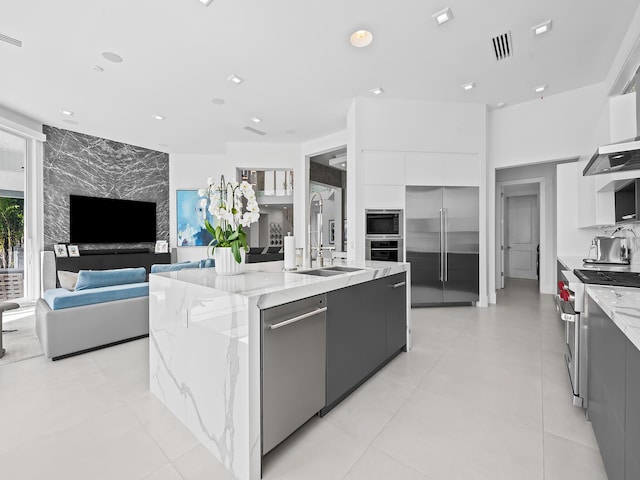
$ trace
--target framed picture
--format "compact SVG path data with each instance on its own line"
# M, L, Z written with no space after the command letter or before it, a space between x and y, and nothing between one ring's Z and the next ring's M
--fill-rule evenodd
M77 245L69 245L67 246L68 254L71 257L78 257L80 256L79 249Z
M328 224L329 226L329 244L334 244L335 242L335 220L331 219Z
M204 222L205 218L214 226L216 226L216 220L208 211L208 200L199 196L197 190L177 190L176 214L177 226L177 246L207 246L213 240L213 236L206 230Z
M156 241L155 248L155 253L168 253L168 242L165 240L158 240L160 241Z
M68 255L67 250L67 246L64 244L54 244L54 246L53 246L56 257L67 257Z

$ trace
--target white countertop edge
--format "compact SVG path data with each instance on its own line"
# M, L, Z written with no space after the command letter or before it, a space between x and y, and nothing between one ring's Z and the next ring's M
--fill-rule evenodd
M640 289L627 287L616 287L592 285L586 285L586 292L600 307L618 327L633 344L640 350Z

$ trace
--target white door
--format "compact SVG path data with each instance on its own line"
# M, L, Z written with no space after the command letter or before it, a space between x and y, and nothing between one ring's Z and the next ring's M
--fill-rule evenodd
M506 233L507 241L507 265L506 276L512 278L537 279L537 246L539 242L539 226L538 203L537 195L507 196L506 206L507 210L507 223Z

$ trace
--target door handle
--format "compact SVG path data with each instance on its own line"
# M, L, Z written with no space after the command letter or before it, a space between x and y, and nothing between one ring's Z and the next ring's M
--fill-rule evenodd
M447 209L443 207L443 237L444 241L443 262L444 266L443 270L444 278L444 282L448 282L448 263L447 232Z
M404 281L391 285L388 285L388 287L396 289L406 285L406 282Z
M443 208L439 209L440 217L440 273L439 279L442 283L444 280L444 215Z
M315 310L289 319L269 326L269 330L274 330L291 324L327 311L327 307L323 307Z

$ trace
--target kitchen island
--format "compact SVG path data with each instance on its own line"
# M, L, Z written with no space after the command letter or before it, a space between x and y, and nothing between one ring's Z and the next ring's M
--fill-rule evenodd
M282 271L283 261L247 265L244 274L236 276L217 276L214 269L191 269L150 275L149 299L150 303L149 321L150 389L160 400L236 478L244 480L260 479L262 456L262 311L316 296L360 291L364 296L370 284L372 294L361 298L380 302L380 295L395 289L379 289L376 283L401 275L404 280L388 286L402 286L401 325L403 335L401 349L410 348L410 284L409 263L369 262L343 264L344 270L328 276ZM327 345L327 364L332 357L334 349ZM392 347L393 354L384 356L382 364L400 351ZM362 338L370 337L369 329L363 329ZM335 402L350 392L343 389ZM361 308L355 297L351 308ZM326 313L333 314L330 301ZM391 338L390 330L387 324L387 336ZM348 317L367 317L361 314ZM383 316L382 339L385 326Z

